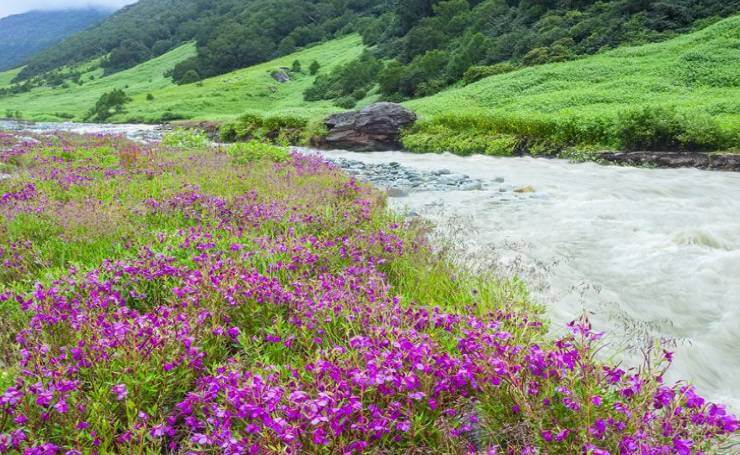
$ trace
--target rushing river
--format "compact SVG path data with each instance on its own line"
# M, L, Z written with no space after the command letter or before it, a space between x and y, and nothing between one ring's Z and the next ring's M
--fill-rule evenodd
M651 169L603 166L592 163L574 164L561 160L522 158L466 157L389 152L365 154L340 151L320 152L332 159L349 159L370 164L397 162L400 166L430 175L441 173L465 174L478 183L459 189L448 187L443 191L409 190L389 199L393 208L427 217L437 224L442 233L455 236L476 261L494 264L502 269L523 275L547 309L554 331L562 331L566 323L588 311L596 327L611 334L608 339L616 356L634 364L639 356L629 349L645 345L647 340L672 339L675 360L668 379L688 379L711 399L728 404L735 411L740 410L740 205L740 173L702 171L693 169ZM157 135L154 127L103 125L47 124L33 127L37 132L59 129L83 132L108 132L141 139ZM30 129L13 123L0 122L0 129ZM512 190L529 186L525 193Z
M574 164L561 160L522 158L466 157L389 152L366 154L336 151L322 153L333 159L342 158L371 163L395 162L407 167L430 172L448 170L483 181L482 190L413 191L390 200L394 209L415 212L436 222L440 229L451 229L481 261L489 259L502 267L522 271L538 292L557 331L587 310L597 328L611 333L609 340L614 349L627 351L621 357L634 364L638 355L628 353L627 348L646 344L646 339L672 339L676 355L668 380L688 379L712 398L740 410L740 173L712 172L693 169L652 169L605 166L592 163ZM511 190L529 186L534 192L518 193Z

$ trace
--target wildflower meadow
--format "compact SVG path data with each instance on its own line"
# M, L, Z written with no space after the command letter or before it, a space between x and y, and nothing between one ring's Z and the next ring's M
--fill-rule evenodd
M428 244L424 222L403 220L387 210L383 194L346 176L324 159L275 148L143 145L119 137L67 135L0 135L0 192L0 453L44 454L355 454L359 453L532 454L674 454L723 453L738 435L739 421L719 404L707 402L689 383L669 384L662 379L672 353L660 350L639 369L607 363L598 356L603 341L585 317L571 323L568 337L548 336L548 324L520 281L465 270Z

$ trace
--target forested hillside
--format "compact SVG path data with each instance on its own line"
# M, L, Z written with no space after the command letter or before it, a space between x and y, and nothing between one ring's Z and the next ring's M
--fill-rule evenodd
M658 1L632 0L600 1L592 0L406 0L397 2L383 16L357 24L367 46L375 46L373 51L358 61L318 81L307 97L313 99L332 98L350 106L353 94L362 93L377 83L383 98L399 100L431 95L460 80L469 83L491 75L506 73L521 67L569 60L622 45L642 44L663 40L693 29L697 29L740 11L740 1L694 0Z
M142 0L120 11L98 26L75 36L34 57L16 77L16 82L22 82L65 66L103 57L99 63L108 74L132 67L194 39L197 44L197 55L173 67L168 74L178 83L190 83L286 55L308 45L355 32L360 33L369 52L356 61L320 78L314 87L306 93L306 100L330 99L346 107L377 86L383 97L389 99L405 99L429 95L461 80L470 82L492 74L507 72L519 67L566 60L625 44L640 44L667 39L680 33L703 27L740 10L740 0L690 0L662 1L628 0L603 1L589 0L206 0ZM35 80L34 84L44 84L47 77Z
M0 19L0 70L6 70L22 64L25 59L54 44L90 26L99 22L109 15L111 11L89 8L58 11L32 11L27 13L10 16Z
M200 55L187 66L179 67L175 73L176 78L183 79L192 68L196 68L198 78L222 73L268 60L278 55L289 53L302 46L349 32L362 14L371 14L372 10L382 8L384 2L368 0L142 0L115 14L97 27L81 33L34 57L17 77L16 81L22 81L66 65L75 64L106 55L101 64L107 74L129 68L166 52L190 40L197 40Z

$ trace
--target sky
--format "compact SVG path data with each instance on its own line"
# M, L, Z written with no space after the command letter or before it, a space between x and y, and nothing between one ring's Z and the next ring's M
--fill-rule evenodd
M100 6L112 8L118 8L135 2L137 0L0 0L0 18L13 14L23 13L32 10L50 10L92 6Z

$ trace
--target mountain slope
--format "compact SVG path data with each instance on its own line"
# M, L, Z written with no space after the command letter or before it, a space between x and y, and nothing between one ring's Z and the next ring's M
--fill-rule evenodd
M537 115L549 117L576 115L603 118L616 116L621 110L642 106L674 106L683 112L707 114L728 126L740 124L740 16L734 16L702 30L661 43L622 48L573 61L537 66L487 78L465 87L453 88L432 96L404 103L427 119L442 114L476 114ZM79 121L101 93L122 87L134 100L126 106L127 113L114 116L113 121L157 121L162 118L227 119L249 111L268 114L291 113L310 118L318 118L340 109L327 101L305 102L302 93L315 79L304 72L282 85L270 77L270 72L299 60L305 69L314 59L322 65L319 75L358 57L364 50L360 38L355 35L323 44L265 63L193 84L178 86L162 76L163 70L195 54L193 45L180 48L152 61L121 73L66 88L37 88L28 93L0 98L0 112L20 110L26 117L36 119L59 119L58 113L69 113ZM0 81L11 79L12 73L0 73ZM377 94L364 99L361 105L377 99Z
M0 117L9 111L20 111L25 118L36 120L57 120L68 118L80 121L103 93L122 88L134 100L125 106L127 112L113 117L113 121L138 121L157 122L164 118L180 118L219 119L232 117L249 110L259 112L290 112L307 117L320 116L340 109L327 101L312 103L303 101L303 92L315 79L306 71L292 75L293 80L280 84L270 76L272 71L289 66L298 59L306 69L315 59L322 65L321 73L359 56L363 49L359 35L350 36L315 46L272 61L192 84L176 86L163 74L177 63L195 55L194 44L185 45L138 66L112 75L104 76L100 69L82 75L83 86L71 83L65 88L38 87L27 93L0 97ZM16 74L17 70L0 74L0 88ZM89 81L91 74L96 79Z
M406 102L408 106L427 116L454 113L482 114L503 113L558 115L611 116L626 108L647 105L671 105L687 111L704 111L726 122L740 124L740 16L734 16L700 31L680 36L665 42L633 47L626 47L573 61L536 66L505 74L490 77L465 87L451 89L433 96Z
M88 111L104 93L117 89L125 89L129 94L146 93L171 85L171 80L164 76L165 72L179 62L193 55L196 51L191 43L175 49L161 56L148 61L135 68L104 77L102 69L88 70L90 63L81 66L76 69L82 73L81 78L82 85L70 82L64 86L56 87L45 86L34 88L30 92L0 97L0 117L9 112L20 112L25 119L55 121L72 119L81 122ZM1 81L12 79L18 70L0 73L0 89L4 88Z
M0 19L0 71L15 67L23 63L26 59L71 35L75 34L99 22L109 15L110 11L91 8L87 9L74 9L58 11L33 11Z
M307 45L349 33L347 25L357 19L357 13L369 11L387 0L141 0L122 9L97 26L78 34L35 56L19 74L17 80L24 81L64 66L74 65L104 56L100 63L108 74L127 69L192 40L197 40L200 57L195 66L181 66L174 76L193 70L200 74L196 77L215 75L269 60L277 56L287 54ZM202 61L207 57L207 65Z

